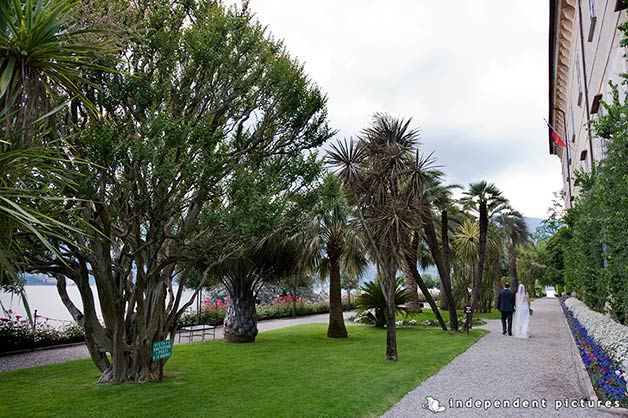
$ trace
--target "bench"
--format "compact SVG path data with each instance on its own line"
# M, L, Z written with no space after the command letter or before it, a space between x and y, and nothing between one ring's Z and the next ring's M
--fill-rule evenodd
M206 336L210 335L215 339L216 326L210 325L194 325L192 326L182 327L179 331L179 342L181 342L182 336L188 339L188 342L191 342L195 336L200 336L204 342Z

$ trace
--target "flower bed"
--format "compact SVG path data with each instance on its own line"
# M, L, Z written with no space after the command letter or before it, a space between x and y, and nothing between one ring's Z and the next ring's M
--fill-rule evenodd
M84 341L84 333L80 326L74 323L65 325L60 327L52 327L45 321L37 322L34 331L27 320L17 315L15 318L0 318L0 352L6 352L72 343Z
M256 310L256 315L258 320L264 320L293 317L293 299L294 301L294 316L304 316L329 312L329 305L328 301L312 301L302 298L293 297L292 295L277 296L270 304L257 305ZM202 324L219 325L223 323L230 300L227 298L223 300L219 299L213 301L207 298L202 301L200 313L193 310L184 314L179 322L179 327L195 324ZM350 309L350 307L345 299L343 299L343 309Z
M572 311L574 315L587 330L594 340L614 356L623 367L624 370L628 370L628 327L625 326L601 314L590 309L582 302L575 298L569 298L565 300L565 305Z
M628 408L628 382L627 369L625 363L626 353L620 351L625 341L616 341L615 338L626 338L623 333L627 331L620 328L624 326L622 326L596 312L592 311L581 302L573 298L565 300L561 298L560 302L586 368L598 397L603 401L618 402L621 407ZM613 322L617 327L607 322Z

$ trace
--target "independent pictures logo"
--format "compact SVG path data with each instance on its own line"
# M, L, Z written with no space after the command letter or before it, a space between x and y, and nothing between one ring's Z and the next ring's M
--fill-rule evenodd
M423 405L423 408L435 413L442 412L443 412L447 409L445 406L441 405L439 401L435 399L430 396L428 396L427 398L426 396L426 401Z
M422 407L434 413L444 412L448 409L482 409L486 411L490 409L541 409L552 408L547 400L543 398L537 399L523 399L519 398L513 399L480 399L468 398L467 400L450 398L445 406L437 399L427 395L426 400ZM564 399L562 400L554 400L554 410L585 408L619 408L619 401L584 400L582 399Z

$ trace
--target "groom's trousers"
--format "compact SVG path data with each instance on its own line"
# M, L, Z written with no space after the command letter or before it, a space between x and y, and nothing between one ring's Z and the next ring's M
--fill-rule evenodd
M512 335L512 329L513 313L512 311L508 312L504 311L501 311L501 319L504 335L507 331L509 335Z

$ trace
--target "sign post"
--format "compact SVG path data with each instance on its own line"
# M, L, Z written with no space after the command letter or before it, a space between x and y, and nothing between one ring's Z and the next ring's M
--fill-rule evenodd
M173 340L166 340L162 341L157 341L153 342L152 350L153 354L152 357L153 361L159 360L159 381L163 381L163 373L164 359L170 358L172 354L172 348Z
M464 309L466 316L466 320L469 325L467 328L467 334L469 334L469 329L470 329L472 325L471 323L472 307L467 305L467 306L464 307Z

